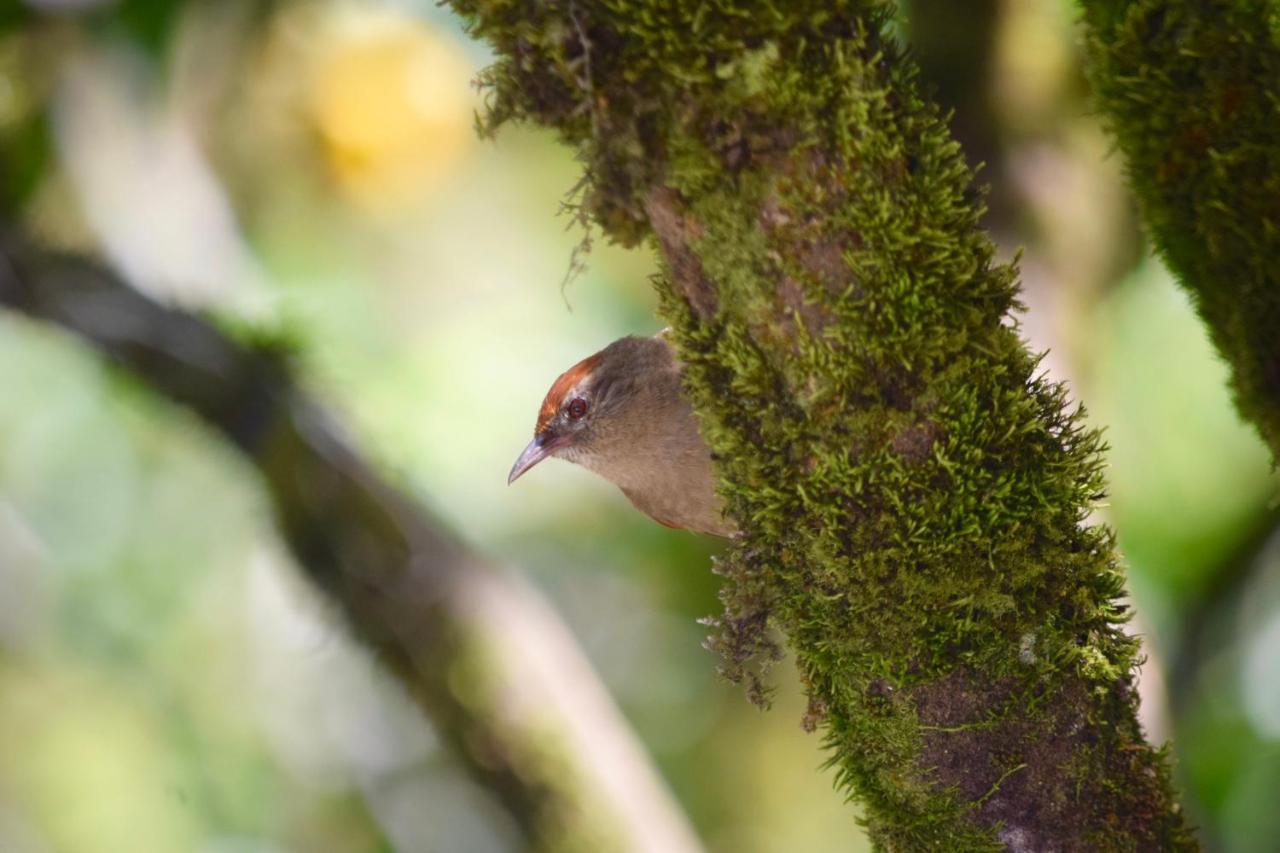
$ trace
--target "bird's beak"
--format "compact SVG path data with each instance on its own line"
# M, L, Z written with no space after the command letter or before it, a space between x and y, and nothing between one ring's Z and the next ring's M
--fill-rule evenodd
M519 456L510 471L508 479L509 485L537 464L549 456L556 445L547 439L547 435L536 435L534 438Z

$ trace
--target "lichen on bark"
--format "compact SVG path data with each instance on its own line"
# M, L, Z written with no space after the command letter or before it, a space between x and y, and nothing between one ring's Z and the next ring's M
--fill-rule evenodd
M1061 387L1045 379L1018 333L1016 269L996 262L991 241L978 225L983 198L936 108L920 96L911 64L887 32L892 6L868 2L687 3L670 0L529 3L512 0L450 0L500 58L488 73L490 129L512 118L554 127L586 164L585 211L619 243L655 245L666 271L655 283L686 370L686 385L717 461L721 492L743 533L725 559L728 632L719 639L734 667L772 625L786 635L811 698L806 723L823 729L838 783L861 801L870 834L882 849L1186 849L1195 847L1170 789L1166 760L1142 738L1132 686L1138 644L1120 628L1126 613L1110 532L1087 519L1102 492L1100 441Z

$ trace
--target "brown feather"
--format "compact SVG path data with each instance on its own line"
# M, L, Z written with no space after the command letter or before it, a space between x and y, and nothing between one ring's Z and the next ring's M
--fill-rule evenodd
M711 455L700 433L698 422L682 390L680 363L664 334L651 338L625 337L569 368L552 384L539 412L537 434L557 443L550 454L586 467L614 483L637 508L667 527L720 536L732 536L736 528L723 514L723 505L717 494ZM560 413L568 395L580 392L591 406L588 416L570 423Z

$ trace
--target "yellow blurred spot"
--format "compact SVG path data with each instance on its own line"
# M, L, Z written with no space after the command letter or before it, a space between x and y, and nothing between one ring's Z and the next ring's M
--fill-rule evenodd
M329 49L321 50L311 83L310 107L334 180L357 201L379 207L394 207L420 200L434 190L460 163L473 141L473 102L470 85L472 69L458 46L449 36L435 33L419 21L397 15L364 12L336 26Z
M143 853L194 850L204 829L198 807L192 803L166 737L166 722L122 687L74 666L46 661L38 667L0 666L0 789L6 796L4 807L12 809L29 828L28 834L47 843L37 848L73 853L120 851Z
M1063 94L1074 81L1073 75L1078 74L1078 59L1073 50L1076 20L1068 4L1037 2L1033 0L1009 0L1005 4L996 45L994 84L996 103L1003 123L1018 132L1030 132L1059 120Z

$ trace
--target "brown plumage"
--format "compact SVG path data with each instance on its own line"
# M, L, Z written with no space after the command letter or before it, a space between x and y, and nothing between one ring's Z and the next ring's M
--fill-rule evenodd
M680 366L669 344L662 335L653 338L625 337L568 369L550 387L539 412L533 440L517 460L509 475L509 484L545 458L553 456L580 464L616 484L636 507L664 525L727 538L736 529L722 514L722 504L715 492L710 452L700 434L695 416L681 389Z

